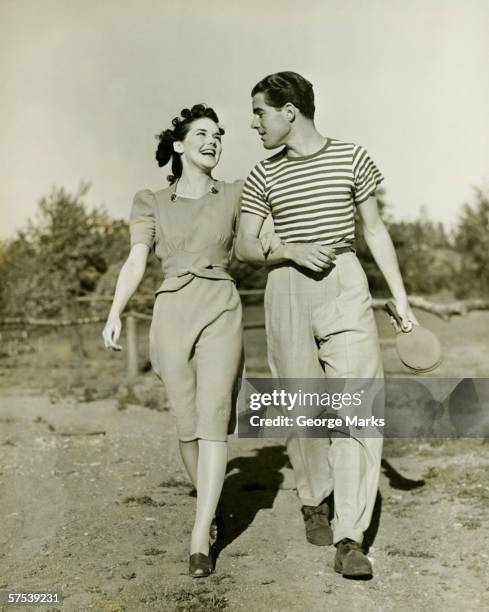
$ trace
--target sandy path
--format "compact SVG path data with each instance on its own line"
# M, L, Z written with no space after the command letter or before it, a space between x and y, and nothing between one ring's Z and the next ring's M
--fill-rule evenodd
M177 454L174 429L169 414L133 405L119 411L114 401L83 403L65 399L53 405L47 397L21 393L13 389L0 396L0 590L30 589L61 590L66 595L62 611L176 610L317 611L327 609L368 610L481 610L489 607L487 506L489 501L489 445L479 440L386 442L386 461L381 481L381 511L378 532L369 554L374 564L375 579L368 582L347 581L332 571L333 548L315 548L306 542L291 472L282 448L275 440L232 440L224 500L228 529L227 542L218 559L216 574L208 580L196 581L187 577L187 549L195 500L190 494ZM425 478L425 486L414 486L421 477Z

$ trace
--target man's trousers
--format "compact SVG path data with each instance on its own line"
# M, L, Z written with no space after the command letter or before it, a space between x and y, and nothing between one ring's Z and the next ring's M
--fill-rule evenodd
M324 378L351 379L345 384L358 385L360 379L383 379L382 360L367 278L355 254L349 252L337 255L335 266L327 274L313 274L289 264L280 265L270 270L265 295L265 309L269 364L273 378L316 379ZM287 449L294 471L298 493L303 505L316 506L334 490L335 516L333 523L334 543L348 537L360 543L370 522L377 493L382 449L382 437L358 437L305 438L294 434L287 439Z

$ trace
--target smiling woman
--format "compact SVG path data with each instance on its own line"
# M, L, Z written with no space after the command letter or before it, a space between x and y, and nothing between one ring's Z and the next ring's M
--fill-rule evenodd
M173 127L160 133L156 157L160 168L171 161L170 187L154 192L144 189L135 195L130 221L131 251L120 273L112 306L103 334L106 348L120 350L118 340L121 328L120 315L143 276L149 251L153 249L162 263L163 281L157 291L150 333L150 355L153 369L164 383L171 409L175 417L182 459L190 479L197 490L197 507L190 548L189 572L194 577L208 576L213 570L208 541L216 536L216 511L225 475L227 459L227 432L233 430L231 423L232 398L242 358L241 302L229 270L242 186L241 180L231 184L214 180L212 173L220 158L222 147L221 138L224 132L213 109L200 104L184 110L172 122Z
M183 165L187 163L188 171L193 164L207 176L217 164L220 158L222 148L221 139L225 132L218 124L218 118L214 110L202 104L197 104L190 109L183 109L180 117L175 117L172 122L173 128L164 130L159 136L159 145L156 152L156 159L160 167L164 166L171 160L172 174L167 177L168 181L172 184L178 181L182 175Z

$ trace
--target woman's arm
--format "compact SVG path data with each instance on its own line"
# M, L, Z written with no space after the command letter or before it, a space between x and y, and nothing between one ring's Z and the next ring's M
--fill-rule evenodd
M291 261L302 267L306 268L315 272L319 272L331 266L336 257L333 249L324 245L313 243L297 243L291 244L275 242L271 237L262 241L259 237L264 219L257 215L246 213L241 214L235 249L235 255L239 261L265 265L274 265L287 261Z
M239 220L237 236L235 242L235 254L238 261L264 265L268 263L280 263L286 259L278 256L281 251L281 244L277 236L270 231L263 235L267 238L260 239L261 232L268 225L270 230L273 229L273 224L259 216L243 213ZM274 235L277 240L272 240Z
M104 339L105 347L118 351L123 348L117 343L121 332L121 322L120 317L129 300L136 290L142 279L145 271L149 248L146 244L138 243L133 245L127 258L120 271L111 308L102 334Z

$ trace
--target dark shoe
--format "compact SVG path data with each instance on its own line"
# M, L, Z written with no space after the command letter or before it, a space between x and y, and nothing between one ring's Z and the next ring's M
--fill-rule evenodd
M336 553L334 565L335 571L342 574L345 578L359 578L368 579L373 577L372 565L362 550L361 544L346 537L336 545Z
M210 526L209 537L211 545L215 544L216 541L222 536L224 529L224 521L222 511L218 504L214 518L213 518Z
M213 564L212 559L210 555L206 555L202 553L195 553L190 555L189 562L189 572L190 576L195 578L206 577L210 575L213 571Z
M314 545L321 546L331 545L333 542L333 533L329 521L329 510L327 502L325 500L317 506L302 506L301 511L302 512L305 524L306 536L307 541Z

